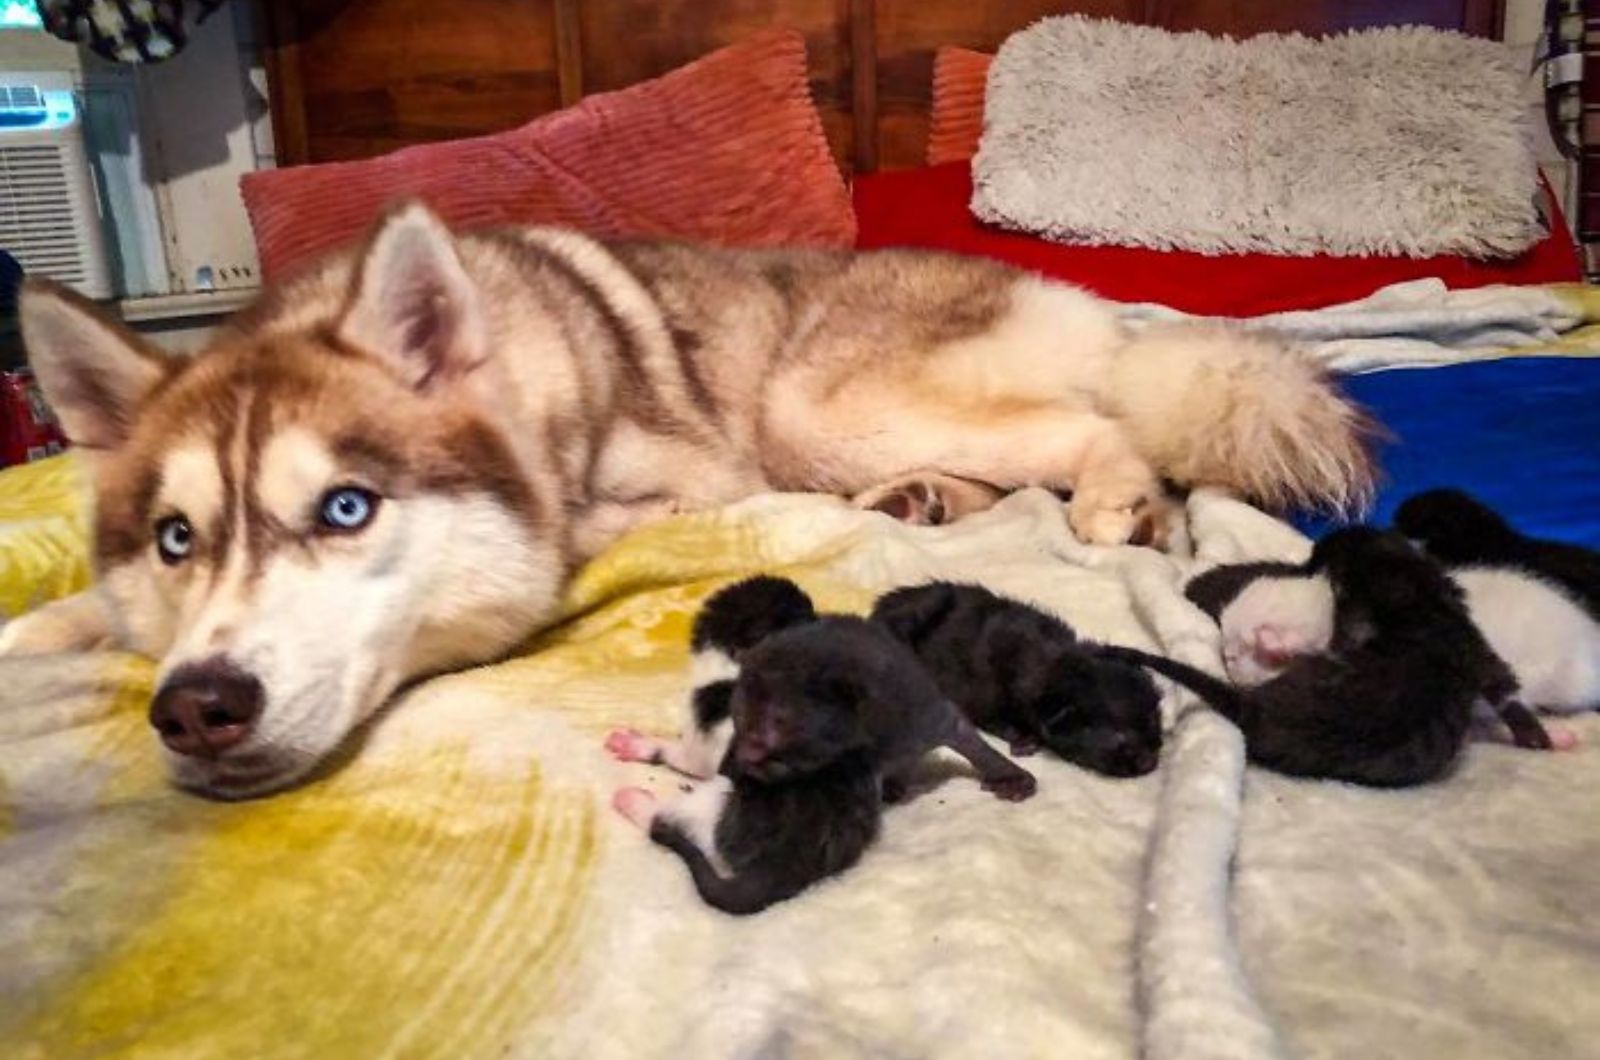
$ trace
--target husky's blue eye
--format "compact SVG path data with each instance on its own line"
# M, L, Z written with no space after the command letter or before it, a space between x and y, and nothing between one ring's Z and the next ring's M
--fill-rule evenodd
M342 532L359 530L368 524L376 513L379 499L375 493L358 487L346 486L329 491L322 499L320 514L321 523L329 529Z
M189 554L193 546L193 532L187 520L181 516L172 516L160 520L155 526L157 551L162 561L168 565L175 565L183 561Z

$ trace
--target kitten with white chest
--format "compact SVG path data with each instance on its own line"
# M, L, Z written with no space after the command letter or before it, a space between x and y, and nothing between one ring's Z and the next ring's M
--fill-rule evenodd
M1529 705L1551 713L1572 713L1600 708L1600 552L1574 545L1529 537L1515 530L1502 516L1461 490L1438 489L1416 494L1398 507L1394 528L1444 565L1466 594L1473 616L1493 647L1517 673Z
M716 775L733 735L731 700L743 655L771 634L816 619L813 601L794 582L783 578L757 575L725 587L706 599L691 628L690 690L678 741L659 741L633 729L615 731L606 739L605 748L619 761L664 765L686 776L703 779Z
M1559 587L1539 577L1510 568L1468 567L1449 572L1465 593L1470 613L1496 653L1506 660L1517 677L1526 701L1533 708L1553 713L1574 713L1600 708L1600 625Z
M730 697L733 736L717 775L682 798L662 805L642 787L617 790L612 804L625 817L683 860L703 901L736 916L756 913L854 865L879 834L885 786L903 789L906 777L928 754L943 746L962 756L975 768L985 789L1008 802L1030 798L1037 785L1032 775L987 745L960 711L943 695L909 650L881 628L856 617L822 617L773 633L744 654Z
M1240 728L1250 761L1285 774L1381 787L1403 787L1440 780L1453 769L1471 728L1475 709L1485 703L1508 723L1544 736L1536 719L1518 702L1518 681L1472 622L1461 590L1439 566L1398 535L1360 526L1336 531L1317 543L1301 575L1325 580L1332 598L1332 631L1324 650L1296 654L1271 678L1243 688L1179 661L1128 648L1104 647L1101 655L1138 663L1191 689ZM1210 602L1225 610L1229 601L1211 596Z
M1509 567L1459 567L1447 572L1461 591L1469 615L1491 649L1509 667L1518 684L1520 703L1548 713L1570 713L1600 707L1600 625L1562 588L1534 574ZM1284 564L1251 570L1247 564L1216 568L1194 580L1187 591L1191 599L1217 621L1222 635L1224 663L1231 680L1243 687L1257 686L1279 675L1296 657L1329 651L1333 630L1334 598L1326 576ZM1549 730L1513 704L1501 717L1520 746L1563 749L1575 745L1575 735L1562 729Z

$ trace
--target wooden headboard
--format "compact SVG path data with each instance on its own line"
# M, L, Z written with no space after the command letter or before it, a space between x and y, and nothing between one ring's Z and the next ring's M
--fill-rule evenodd
M789 25L806 35L814 94L836 155L848 171L920 165L924 153L934 49L944 44L992 51L1010 33L1045 15L1076 12L1162 26L1243 36L1270 31L1330 32L1383 25L1422 24L1498 38L1503 28L1503 0L848 0L267 0L269 77L280 165L366 157L415 143L503 130L596 93L648 79L762 28Z

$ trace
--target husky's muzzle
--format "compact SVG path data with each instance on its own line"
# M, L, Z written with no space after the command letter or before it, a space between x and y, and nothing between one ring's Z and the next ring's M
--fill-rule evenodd
M220 656L198 663L187 664L173 671L155 696L150 709L150 721L165 746L177 755L213 761L248 738L260 716L264 695L260 682Z
M148 719L170 755L174 778L180 786L212 798L228 800L250 798L277 790L290 782L299 771L263 747L257 738L266 698L262 682L223 655L181 665L168 675L152 700Z

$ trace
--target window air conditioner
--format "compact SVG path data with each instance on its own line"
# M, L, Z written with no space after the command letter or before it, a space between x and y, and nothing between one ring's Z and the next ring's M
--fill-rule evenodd
M13 76L0 86L0 248L15 257L27 275L54 278L93 298L109 298L113 293L98 200L85 149L79 110L72 92L46 90Z

